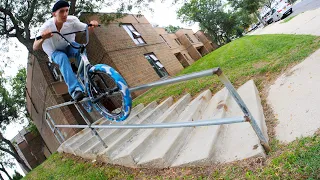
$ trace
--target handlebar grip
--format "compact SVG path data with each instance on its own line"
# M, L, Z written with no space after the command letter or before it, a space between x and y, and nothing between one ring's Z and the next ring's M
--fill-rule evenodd
M36 40L38 40L42 39L42 36L38 36L37 35Z

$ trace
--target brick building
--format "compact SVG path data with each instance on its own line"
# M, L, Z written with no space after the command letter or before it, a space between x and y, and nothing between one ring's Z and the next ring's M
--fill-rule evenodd
M176 32L177 33L167 33L164 28L157 27L155 29L159 35L167 45L170 49L171 51L176 57L183 66L184 67L186 67L190 65L195 61L199 59L205 55L211 52L217 48L217 46L211 41L208 38L202 31L199 31L195 33L190 29L181 29Z
M15 147L19 155L24 161L29 168L32 169L38 166L39 165L49 157L51 153L49 149L47 147L40 134L35 134L31 132L26 129L22 129L11 141ZM27 173L22 166L21 165L21 169L26 173Z
M212 42L204 37L203 33L194 33L190 30L184 29L180 30L174 34L169 34L158 28L153 28L144 16L128 15L124 17L94 30L90 35L90 42L87 48L87 52L89 59L92 64L107 64L117 70L126 80L130 87L132 87L172 76L179 72L185 67L191 64L196 60L214 49ZM63 81L59 74L58 68L53 64L48 63L47 58L43 52L39 52L38 58L30 54L27 70L27 108L30 115L51 152L55 152L60 144L54 135L52 130L53 124L45 119L45 109L50 106L62 103L70 100L71 98ZM68 106L53 110L50 113L56 124L86 124L81 117L74 106ZM79 129L61 128L61 132L66 140L79 131ZM90 20L96 20L100 23L99 14L83 14L81 18L83 22L90 22ZM91 122L100 118L100 114L87 114L90 118ZM77 42L83 42L85 38L84 34L77 34ZM143 91L131 95L134 97L144 92Z

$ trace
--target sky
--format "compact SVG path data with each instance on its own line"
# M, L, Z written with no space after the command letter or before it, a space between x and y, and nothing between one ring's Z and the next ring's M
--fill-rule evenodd
M183 5L181 4L172 5L170 1L165 1L161 4L161 0L155 0L155 2L150 4L150 6L153 10L153 12L147 11L142 12L142 13L152 25L159 25L160 27L164 27L169 25L178 26L185 28L191 29L195 32L199 30L198 24L196 23L190 26L182 23L178 19L176 15L176 11ZM9 76L13 77L18 72L18 68L22 66L25 67L27 66L27 62L28 52L26 48L16 39L10 39L10 43L9 50L5 55L11 58L13 62L5 71L5 76ZM27 125L27 124L22 125L13 123L8 126L4 134L7 139L12 139L23 127ZM115 9L110 8L103 8L100 12L114 12ZM19 173L24 174L20 167L16 167ZM9 174L13 175L13 170L7 168ZM137 10L132 12L133 14L138 12ZM3 174L3 176L6 180L7 176Z
M195 32L199 30L199 26L197 22L192 25L188 25L180 22L181 21L177 18L176 11L182 6L181 2L174 5L172 5L172 0L153 0L156 2L150 3L149 7L153 9L153 12L146 10L142 12L142 13L152 25L159 25L160 27L164 27L169 25L178 26L189 29L191 29ZM101 12L115 12L116 8L112 7L101 8ZM139 10L136 9L132 10L132 14L137 14Z

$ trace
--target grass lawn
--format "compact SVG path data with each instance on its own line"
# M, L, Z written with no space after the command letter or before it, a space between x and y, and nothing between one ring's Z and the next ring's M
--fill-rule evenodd
M64 155L54 154L49 159L26 176L25 179L126 179L308 179L320 179L320 130L315 136L299 139L289 144L282 144L275 140L272 134L270 135L272 151L266 159L254 158L227 164L216 165L209 167L185 168L149 169L134 169L97 162L93 163L71 155ZM253 78L261 93L264 86L272 81L280 74L288 68L303 60L313 52L320 48L320 37L301 35L263 35L261 36L247 36L236 40L220 48L197 61L192 65L182 71L179 75L195 72L216 67L221 67L224 72L233 84L237 87L243 84L248 80ZM135 105L142 103L146 104L155 101L161 101L170 96L177 98L188 92L193 96L208 88L215 92L223 87L217 77L206 77L172 85L154 88L134 100ZM269 133L274 130L268 128Z
M320 47L320 37L301 35L261 35L259 36L247 36L236 40L222 47L200 59L190 66L177 75L179 75L191 73L216 67L220 67L228 78L236 87L244 83L251 78L255 79L255 84L259 87L264 80L268 80L272 77L279 74L289 66L301 61L313 52ZM189 93L193 96L205 89L209 89L215 92L223 87L216 76L210 76L171 85L153 88L146 93L140 96L133 101L134 106L140 103L148 104L153 101L159 101L170 96L177 98L184 94Z
M27 175L24 179L35 179L40 180L47 179L66 180L64 179L85 180L129 179L254 179L311 179L320 179L320 134L314 136L297 140L287 145L277 145L277 151L273 151L267 160L258 158L221 165L209 167L193 168L176 168L156 170L144 169L133 169L112 165L108 165L100 163L94 163L83 160L73 156L67 155L55 154Z

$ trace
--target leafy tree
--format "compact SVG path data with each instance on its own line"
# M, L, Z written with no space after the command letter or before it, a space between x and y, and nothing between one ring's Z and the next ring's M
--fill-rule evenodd
M1 129L5 129L6 125L7 125L15 119L18 118L18 115L15 103L11 97L10 93L9 92L6 88L7 79L5 78L2 70L0 70L0 126Z
M4 130L8 124L15 121L20 120L21 116L19 114L21 107L23 108L25 103L25 97L23 91L20 95L19 93L25 89L25 88L20 89L20 87L25 85L25 78L26 78L25 69L20 69L12 84L16 85L13 88L13 93L10 93L6 88L7 79L3 76L3 71L0 71L0 130ZM6 139L2 134L0 131L0 150L9 154L17 160L25 169L25 170L30 171L29 167L27 166L23 160L18 154L16 150L10 140ZM17 85L18 81L15 79L19 79L22 78L21 81L21 85Z
M0 39L14 37L18 39L28 50L32 54L39 55L33 51L33 46L34 38L32 35L31 29L36 29L47 19L51 16L51 10L53 3L54 5L55 0L0 0ZM106 16L102 18L107 22L119 17L121 13L129 12L134 9L141 8L147 8L149 3L155 0L121 0L117 1L109 0L105 1L101 0L69 0L70 4L69 14L78 16L82 12L93 12L99 10L102 6L107 6L118 4L117 13Z
M19 110L20 116L22 118L23 118L27 115L26 108L26 77L26 68L23 67L19 69L18 72L15 77L11 80L11 86L13 90L12 93L12 97L15 103L15 107Z
M192 0L189 2L184 4L178 11L178 16L182 21L187 22L199 22L200 28L208 33L219 46L227 42L231 42L231 36L235 35L240 36L242 35L241 30L241 24L238 18L238 12L225 12L225 5L219 0Z
M265 6L269 8L270 9L272 9L272 5L274 1L275 0L265 0Z
M54 0L0 0L0 37L5 38L15 37L24 45L25 45L29 52L33 54L33 48L34 37L31 36L31 29L34 28L39 27L45 20L51 16L51 10ZM92 12L92 11L100 6L102 2L101 0L88 1L82 0L70 0L70 14L78 15L80 13L86 11Z
M2 152L0 152L0 171L1 171L7 175L5 176L9 177L7 178L11 180L12 179L8 172L6 171L6 167L11 168L13 168L14 165L13 160L12 158L6 156L6 154Z
M257 18L258 18L261 23L265 25L265 23L261 18L258 12L258 9L264 4L265 0L227 0L229 1L231 6L236 10L241 10L248 13L249 14L255 14Z
M181 27L177 26L170 25L166 27L164 27L167 32L170 33L174 33L180 29L183 29Z

